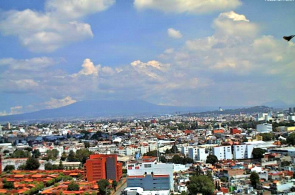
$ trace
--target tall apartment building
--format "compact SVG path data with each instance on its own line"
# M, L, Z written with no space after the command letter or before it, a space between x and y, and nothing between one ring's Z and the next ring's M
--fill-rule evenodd
M118 182L121 179L122 175L122 164L117 162L117 155L115 154L93 154L95 155L90 155L90 157L86 162L84 165L86 172L87 181L97 181L101 179L110 179Z
M235 159L248 159L253 157L252 153L254 146L255 145L234 145L233 148L233 155Z
M217 146L219 147L214 147L213 149L213 153L218 159L219 160L223 160L232 159L232 153L231 146Z
M206 161L207 157L209 154L210 153L206 153L205 148L190 147L189 149L188 147L188 157L193 159L195 161Z

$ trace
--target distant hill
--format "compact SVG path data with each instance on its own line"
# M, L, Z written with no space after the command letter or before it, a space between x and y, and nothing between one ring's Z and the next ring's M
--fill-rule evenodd
M82 118L87 119L98 117L107 117L139 115L167 114L173 114L181 112L181 113L188 112L201 112L215 109L212 107L187 107L165 106L157 105L143 101L138 100L130 101L114 101L102 100L100 101L92 100L89 101L82 101L71 104L60 108L43 110L30 113L19 114L15 115L1 116L0 118L0 122L16 121L20 121L47 120L62 120Z
M247 114L262 113L266 113L270 111L274 111L274 109L270 107L264 106L256 106L252 107L242 108L226 109L222 111L217 110L213 111L208 111L197 113L195 114L198 115L205 115L222 114L241 114L239 113Z

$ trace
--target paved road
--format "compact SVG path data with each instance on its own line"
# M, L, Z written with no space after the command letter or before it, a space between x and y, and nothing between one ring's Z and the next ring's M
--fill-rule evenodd
M121 194L121 190L122 192L127 186L127 182L124 183L124 184L120 186L114 194L115 195L120 195ZM126 181L126 180L125 179L125 181Z

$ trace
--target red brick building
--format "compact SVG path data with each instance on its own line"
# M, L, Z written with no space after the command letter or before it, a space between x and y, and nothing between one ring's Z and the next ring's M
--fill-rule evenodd
M95 155L90 155L90 157L86 162L84 165L85 168L87 181L97 181L101 179L110 179L118 182L121 179L122 175L122 164L117 162L117 155L115 154L109 154L111 155L103 154L93 154Z
M231 134L241 134L241 130L240 130L236 128L232 128L230 131Z

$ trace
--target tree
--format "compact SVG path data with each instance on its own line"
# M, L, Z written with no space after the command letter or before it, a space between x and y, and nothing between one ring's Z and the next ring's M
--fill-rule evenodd
M37 150L33 150L32 155L33 157L38 158L42 155L41 154L39 150L40 149L35 149Z
M271 141L273 138L273 134L269 133L264 133L260 134L262 137L263 141Z
M25 167L26 170L36 170L38 169L40 165L39 160L33 157L31 157L27 159Z
M287 140L287 144L291 145L295 145L295 133L293 133L288 136L286 142Z
M58 156L59 152L57 149L52 149L54 150L47 150L46 154L47 153L48 160L49 159L56 160Z
M25 170L26 168L26 164L23 164L17 167L19 168L16 169L21 170Z
M29 152L25 150L17 150L19 149L15 150L11 156L13 158L25 158L29 157Z
M79 189L79 185L73 181L72 180L68 186L67 190L70 191L78 191Z
M78 161L75 156L75 154L73 150L72 149L69 153L68 158L67 156L67 161L70 162L77 162Z
M99 193L103 195L106 195L107 190L106 192L106 190L109 185L109 184L108 180L104 179L102 179L97 182L97 183L99 187Z
M63 152L61 156L61 160L64 161L67 159L67 156L65 152Z
M118 184L117 181L113 181L112 184L113 189L116 191L116 188Z
M257 184L259 184L260 183L259 176L256 172L252 172L250 176L251 185L256 189L257 188Z
M89 157L92 152L87 149L80 149L76 151L75 159L83 164L84 164Z
M48 164L47 162L44 166L46 171L47 170L53 170L53 165L52 164L48 162Z
M15 170L15 166L13 165L6 165L6 167L4 169L5 172L9 172L13 170Z
M85 148L89 148L90 147L90 143L88 142L84 142L84 146Z
M209 195L213 194L214 188L214 184L212 180L206 176L204 175L201 175L197 176L192 176L188 185L188 189L190 193L190 194L194 194L201 193L204 195Z
M263 156L265 152L266 151L260 148L254 148L252 152L253 158L255 159L259 159L263 158Z
M64 168L64 167L61 160L60 161L60 162L58 166L58 170L63 170Z
M211 155L211 154L207 156L206 163L209 163L213 165L218 162L218 158L214 155Z
M142 155L145 156L150 156L157 157L157 150L153 150L153 151L148 152Z
M2 183L3 181L3 189L14 189L14 183L12 182L7 182L6 179L3 179Z

